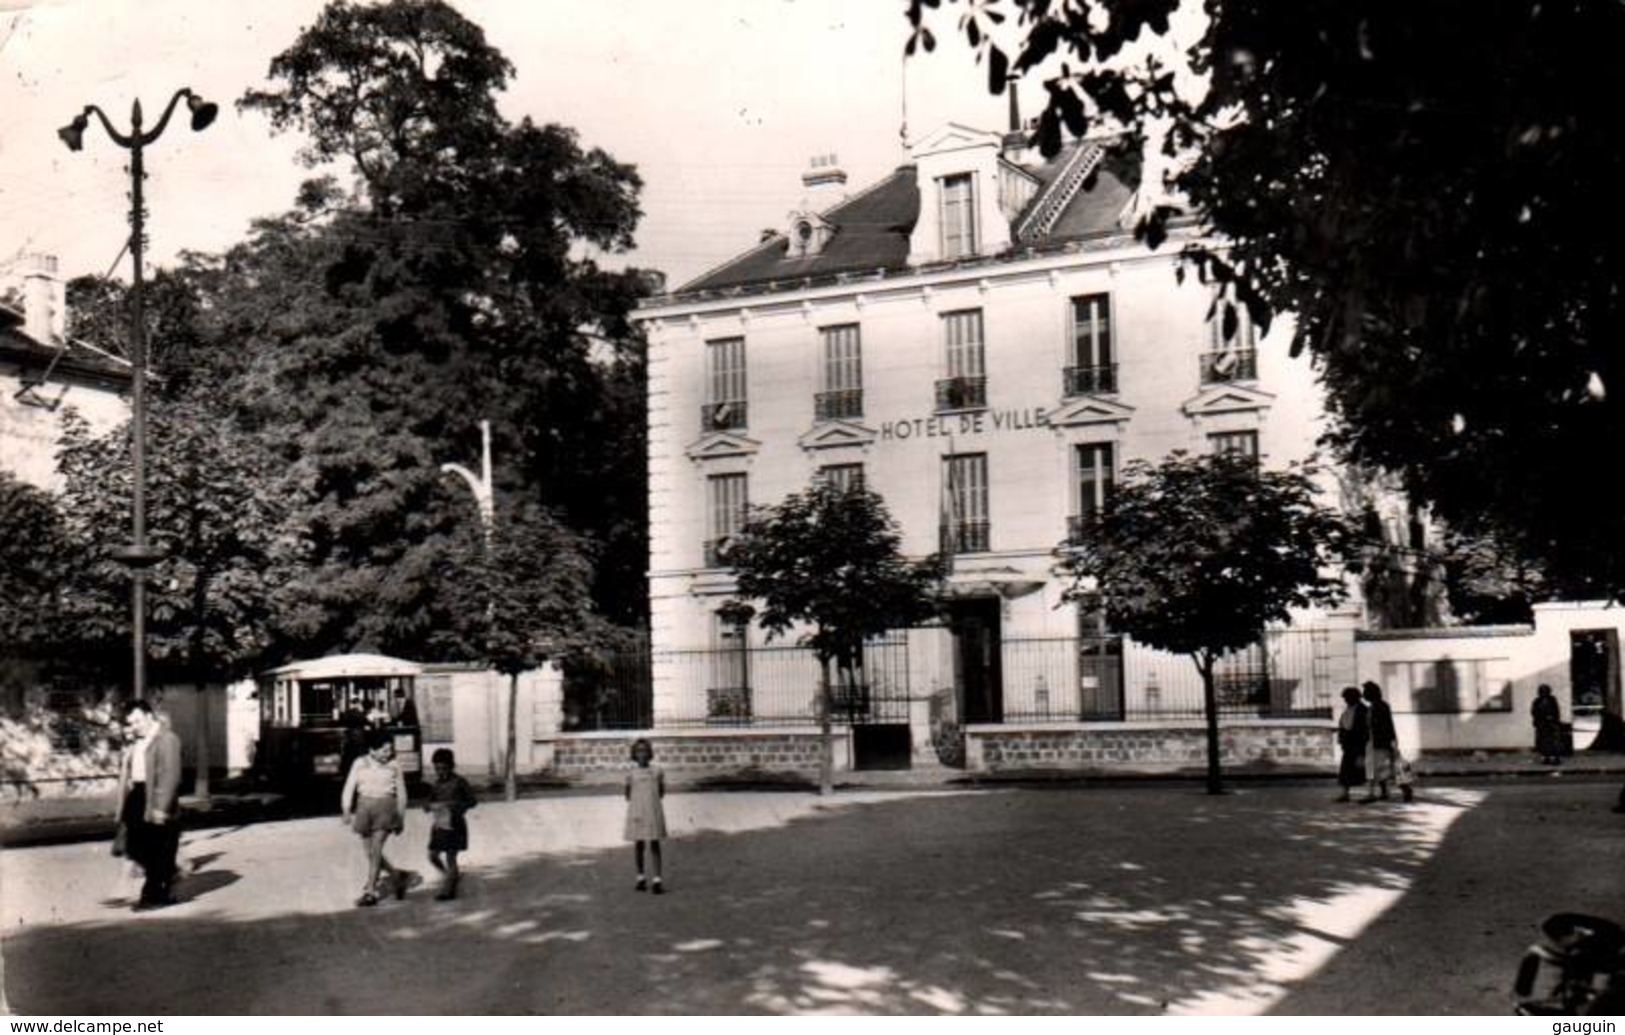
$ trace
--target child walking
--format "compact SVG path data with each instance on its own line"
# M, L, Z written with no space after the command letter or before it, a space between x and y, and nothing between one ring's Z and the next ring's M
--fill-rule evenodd
M646 739L638 738L631 747L631 758L637 765L626 777L625 794L628 804L624 836L635 844L635 858L637 869L636 890L663 894L661 841L667 836L662 801L665 791L663 771L651 764L653 756L652 744ZM645 844L649 847L653 870L652 884L645 876Z
M469 782L455 772L455 758L452 749L438 748L431 757L435 778L426 808L433 816L428 852L429 863L443 874L443 884L435 897L438 901L455 899L459 881L458 854L468 849L468 834L464 814L478 804Z
M406 874L391 864L384 855L384 845L390 835L403 833L407 794L405 779L394 753L393 741L384 730L372 730L367 737L368 752L353 763L341 793L342 820L362 839L368 866L367 880L357 905L367 907L377 905L379 883L384 873L389 874L395 898L404 898L408 879Z

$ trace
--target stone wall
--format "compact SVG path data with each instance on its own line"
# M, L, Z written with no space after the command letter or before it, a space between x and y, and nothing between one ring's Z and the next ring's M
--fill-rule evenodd
M647 734L561 736L553 742L553 773L566 778L626 769L630 762L630 745L641 736L651 741L656 763L674 776L728 775L741 772L816 773L819 767L820 741L816 732L758 732L741 729L722 734L706 732L679 732Z
M1202 725L1144 728L1123 727L1095 728L1085 726L977 728L967 733L968 766L972 771L1073 770L1096 772L1165 772L1206 767L1206 739ZM1232 766L1328 769L1336 766L1333 730L1329 723L1263 723L1255 725L1222 726L1219 732L1222 765Z

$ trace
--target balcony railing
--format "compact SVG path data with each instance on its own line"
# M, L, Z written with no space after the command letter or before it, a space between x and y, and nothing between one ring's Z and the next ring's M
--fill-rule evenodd
M840 389L820 392L815 394L815 415L817 420L854 419L863 417L863 389Z
M1089 394L1108 394L1117 392L1117 364L1100 364L1083 366L1068 366L1063 368L1064 386L1064 393L1067 397Z
M726 549L730 542L730 537L726 536L705 541L703 547L704 565L708 568L720 568L727 567L728 563L725 555Z
M744 429L747 425L747 405L744 401L709 402L701 406L701 420L702 430L708 432L712 431Z
M708 724L721 725L749 725L752 720L752 695L750 686L709 687L706 692L707 702L706 720Z
M990 522L986 520L963 520L942 525L940 531L941 549L945 552L957 554L987 552L990 548Z
M1223 383L1257 379L1257 353L1255 349L1234 349L1203 353L1200 358L1202 384Z
M1095 527L1099 519L1097 515L1072 515L1067 517L1067 525L1066 542L1070 545L1075 545L1083 543Z
M986 376L948 378L936 381L936 410L940 412L956 410L986 408Z

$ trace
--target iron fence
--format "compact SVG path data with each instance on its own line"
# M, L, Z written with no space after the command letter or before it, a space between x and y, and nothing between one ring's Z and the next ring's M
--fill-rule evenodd
M818 696L822 678L818 660L811 648L788 645L661 651L653 655L652 666L664 684L675 691L653 719L658 726L727 726L814 725L819 723ZM907 721L909 683L907 638L901 634L867 643L861 664L849 672L831 671L831 719L839 725Z

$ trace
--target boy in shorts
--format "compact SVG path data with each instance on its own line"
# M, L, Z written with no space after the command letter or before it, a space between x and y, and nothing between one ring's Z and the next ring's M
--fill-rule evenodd
M357 906L375 906L379 901L377 890L381 875L388 872L396 899L403 899L406 889L405 874L389 862L384 854L384 845L390 835L403 832L407 795L405 778L395 757L392 740L383 730L372 730L367 737L368 753L354 761L341 793L342 820L362 838L368 865L368 877Z

